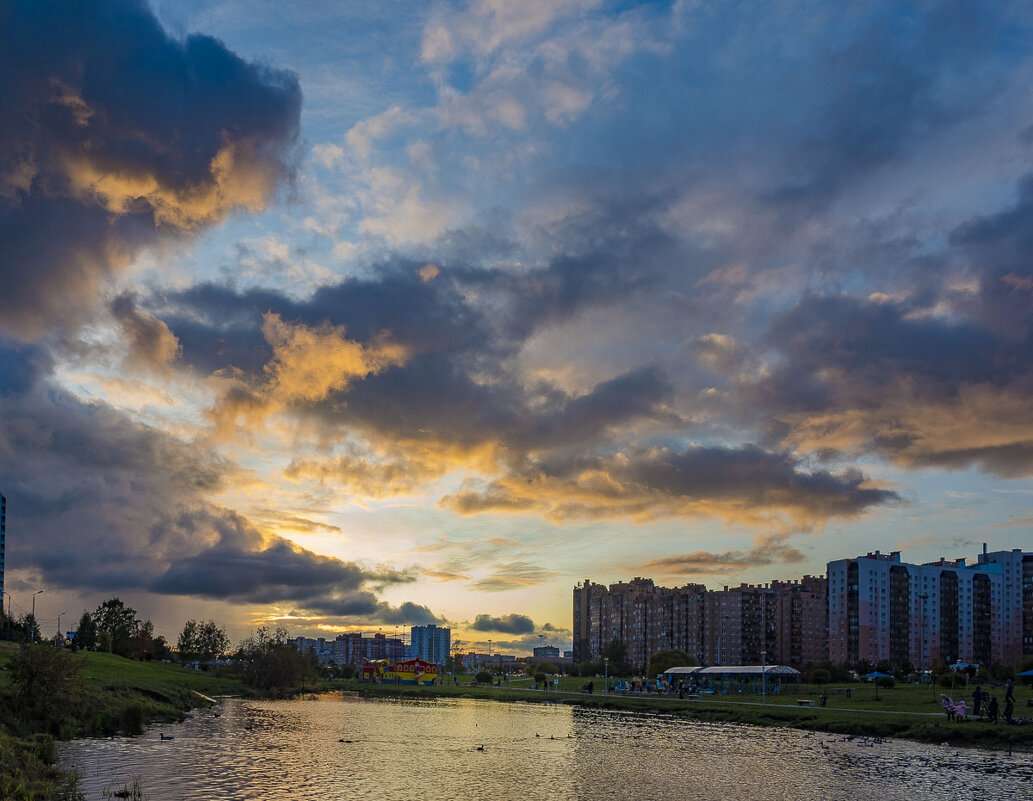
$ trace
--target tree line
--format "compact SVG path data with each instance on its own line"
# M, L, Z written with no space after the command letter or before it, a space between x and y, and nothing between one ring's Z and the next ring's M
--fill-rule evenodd
M187 662L210 662L230 652L230 641L224 628L211 620L187 620L175 643L170 643L163 635L155 635L152 620L140 618L135 610L116 596L103 602L92 612L84 610L68 646L73 650L101 651L136 660L166 659ZM18 619L0 610L0 638L18 642L41 641L38 623L30 613ZM66 644L59 632L57 639Z
M103 602L92 612L84 610L74 634L69 642L59 635L52 643L67 646L68 652L100 651L135 660L174 660L207 668L213 661L227 658L217 669L222 673L236 678L264 693L287 692L320 674L318 662L313 653L298 653L287 629L261 627L233 648L225 629L212 620L187 620L175 643L170 643L163 635L155 635L153 623L148 619L140 619L136 611L116 596ZM0 637L28 644L34 641L44 648L37 623L30 614L18 619L10 617L0 610ZM45 658L31 656L39 650L35 648L21 655L26 660ZM27 675L33 672L34 668L27 668Z

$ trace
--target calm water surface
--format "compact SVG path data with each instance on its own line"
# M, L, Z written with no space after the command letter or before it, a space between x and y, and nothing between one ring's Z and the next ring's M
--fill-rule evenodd
M1033 798L1033 757L893 741L872 745L835 736L789 730L688 722L663 716L587 710L558 705L510 704L473 700L402 701L370 700L329 695L315 699L272 702L230 700L183 723L160 729L176 739L161 742L157 728L138 738L78 741L59 745L60 763L80 770L88 799L98 799L136 776L150 801L216 801L220 799L289 799L331 801L338 799L524 799L720 799L846 801Z

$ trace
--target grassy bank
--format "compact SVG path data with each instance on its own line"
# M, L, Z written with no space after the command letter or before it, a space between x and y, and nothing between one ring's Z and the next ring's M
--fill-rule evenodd
M676 696L581 694L582 679L561 679L558 691L545 692L528 688L529 682L515 682L508 688L445 685L426 687L364 684L357 682L340 682L337 687L371 697L429 698L440 697L465 697L511 702L563 703L591 708L663 713L694 720L795 728L850 735L902 738L931 743L948 742L952 745L1033 751L1033 725L1012 725L973 720L961 724L947 721L940 706L940 689L908 685L880 690L876 701L872 684L828 687L794 686L777 695L748 694L707 695L699 699L680 699ZM1030 689L1016 688L1016 717L1032 715L1033 710L1027 707ZM970 697L970 689L956 688L955 699ZM818 706L821 693L827 695L827 707ZM800 706L798 700L815 702L813 706ZM1003 702L1003 691L994 693Z
M8 667L17 652L17 646L0 642L0 700L3 714L0 718L0 799L72 799L77 797L75 780L53 767L53 740L89 736L129 735L141 733L148 722L181 720L191 708L207 704L206 698L213 695L240 694L244 688L239 682L161 662L139 662L104 653L82 653L74 655L78 669L74 689L59 715L40 720L21 713L12 688Z

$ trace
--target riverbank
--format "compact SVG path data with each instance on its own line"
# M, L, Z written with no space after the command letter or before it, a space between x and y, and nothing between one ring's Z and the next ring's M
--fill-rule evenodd
M1010 725L1002 721L996 724L974 720L963 723L948 722L928 687L904 687L880 691L880 700L868 697L846 698L844 688L824 688L829 698L826 708L819 705L817 696L808 691L761 699L761 695L705 696L697 700L654 694L608 695L564 690L546 692L518 687L452 686L373 685L355 681L335 683L334 688L368 697L411 698L476 698L503 702L560 703L590 708L666 714L693 720L775 727L784 727L854 736L900 738L926 743L1033 752L1033 725ZM873 688L855 685L853 689L871 696Z
M8 667L18 650L17 646L0 642L0 696L3 713L0 720L0 797L3 801L27 799L74 799L78 797L76 779L54 767L53 740L81 737L140 734L148 723L182 720L191 709L212 704L211 696L242 694L245 688L240 682L162 662L139 662L104 653L81 653L70 656L78 667L73 690L57 716L44 720L17 713Z

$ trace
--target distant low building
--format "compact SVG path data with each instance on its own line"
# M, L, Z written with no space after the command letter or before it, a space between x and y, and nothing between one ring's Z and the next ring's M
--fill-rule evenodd
M337 636L330 644L332 659L336 664L361 664L367 661L386 659L396 661L407 657L405 642L399 637L388 637L381 633L368 637L361 632L345 632Z
M392 662L385 660L378 660L366 663L362 669L362 678L367 681L412 685L416 684L425 685L433 684L438 675L438 665L418 658Z
M541 646L533 648L533 656L535 659L548 660L556 659L560 658L560 651L558 647L552 646Z

